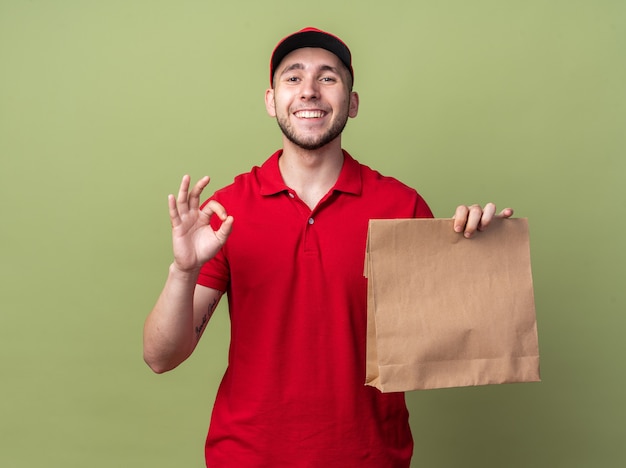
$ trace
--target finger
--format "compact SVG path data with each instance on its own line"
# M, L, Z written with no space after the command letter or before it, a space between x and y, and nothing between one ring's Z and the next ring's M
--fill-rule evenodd
M184 213L188 211L188 196L190 181L190 175L184 175L181 181L178 193L177 200L177 205L179 212Z
M459 233L462 232L465 228L469 211L468 207L464 205L459 205L456 209L454 216L454 231Z
M470 238L478 228L480 221L482 217L483 209L478 205L474 204L469 207L469 211L467 216L467 220L465 224L464 235L466 238Z
M198 209L200 204L200 196L205 187L207 186L210 180L208 176L205 176L199 180L194 186L191 191L188 198L189 204L189 208L192 210Z
M220 203L215 200L211 200L200 210L210 218L215 213L223 222L227 217L227 213L225 208Z
M509 218L514 215L514 210L511 208L505 208L497 215L496 216L496 217L503 218Z
M477 229L481 231L487 228L494 216L496 211L496 206L492 203L487 203L482 211L482 215Z
M181 224L181 221L177 206L177 203L174 195L170 194L168 197L168 204L170 220L172 227L175 227Z

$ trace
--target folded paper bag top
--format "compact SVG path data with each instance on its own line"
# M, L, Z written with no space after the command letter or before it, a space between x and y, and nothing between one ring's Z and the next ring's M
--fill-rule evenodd
M538 342L530 257L528 222L526 218L503 219L494 219L489 229L469 240L453 230L451 219L417 219L371 220L369 225L365 267L365 275L368 279L368 308L366 384L388 392L520 382L535 382L540 380Z

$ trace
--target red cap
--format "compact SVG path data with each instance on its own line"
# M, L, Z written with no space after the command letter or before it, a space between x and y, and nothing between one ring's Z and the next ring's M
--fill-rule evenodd
M270 83L272 86L275 69L288 54L296 49L310 47L326 49L336 55L346 67L350 73L353 81L354 79L354 74L351 62L351 54L349 49L343 41L334 35L316 28L311 27L307 27L282 39L275 48L272 54L270 64Z

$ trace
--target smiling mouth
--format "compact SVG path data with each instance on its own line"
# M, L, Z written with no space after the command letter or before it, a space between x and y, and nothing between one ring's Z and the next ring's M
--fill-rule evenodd
M320 118L324 116L326 112L319 110L301 110L303 111L298 111L293 114L298 118L309 119L311 119Z

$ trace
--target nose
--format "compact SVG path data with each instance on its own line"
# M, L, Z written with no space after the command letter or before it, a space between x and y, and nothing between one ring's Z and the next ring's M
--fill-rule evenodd
M306 78L308 79L303 80L301 90L301 99L306 100L317 99L319 96L319 84L316 79Z

